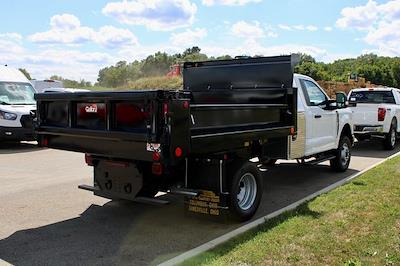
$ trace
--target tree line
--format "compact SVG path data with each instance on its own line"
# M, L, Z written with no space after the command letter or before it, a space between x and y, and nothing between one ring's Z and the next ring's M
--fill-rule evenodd
M300 60L295 69L296 73L307 75L319 81L330 81L347 82L350 75L355 75L364 78L373 84L400 88L400 57L385 57L372 54L367 54L351 59L343 59L337 60L332 63L319 62L311 56L306 54L300 54ZM125 86L143 78L160 77L165 76L171 69L172 65L190 61L220 60L225 59L233 59L228 55L217 57L210 57L203 53L198 46L186 49L184 52L171 55L164 52L158 52L142 60L136 60L132 62L121 61L112 66L106 67L99 71L97 82L94 84L84 80L77 81L68 79L54 75L49 78L63 81L65 87L91 87L92 85L113 88ZM29 73L24 69L20 69L24 74L30 78Z
M130 63L125 61L121 61L112 66L104 68L99 71L98 82L98 86L111 87L117 87L127 85L130 81L134 81L143 78L165 76L171 69L172 65L190 61L192 62L197 61L229 59L232 58L228 55L217 57L209 57L205 54L201 53L201 49L196 46L188 49L181 53L170 55L164 52L158 52L140 61L136 60Z
M345 59L337 60L332 63L317 62L314 58L308 55L302 54L300 57L300 63L295 67L295 71L298 73L310 76L316 80L331 81L336 81L347 82L350 76L351 75L365 78L368 81L374 84L379 85L400 88L400 57L385 57L372 54L365 54L353 59Z

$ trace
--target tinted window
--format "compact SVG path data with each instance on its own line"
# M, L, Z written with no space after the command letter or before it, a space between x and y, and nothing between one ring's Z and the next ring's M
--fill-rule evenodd
M306 80L302 80L302 81L306 96L306 98L308 105L312 106L316 106L326 101L327 99L326 95L322 92L320 88L313 82Z
M360 91L354 92L354 90L351 94L350 98L352 100L351 98L355 98L357 103L380 103L395 104L395 100L392 92L390 91Z

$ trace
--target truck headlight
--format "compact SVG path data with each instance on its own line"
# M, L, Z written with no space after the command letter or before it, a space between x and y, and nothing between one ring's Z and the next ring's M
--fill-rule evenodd
M17 118L17 114L7 112L1 111L0 112L0 119L9 120L16 120Z

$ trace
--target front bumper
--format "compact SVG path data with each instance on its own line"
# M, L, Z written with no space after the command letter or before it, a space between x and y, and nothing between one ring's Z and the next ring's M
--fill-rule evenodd
M0 140L3 141L31 141L35 140L35 136L33 128L13 127L0 127Z

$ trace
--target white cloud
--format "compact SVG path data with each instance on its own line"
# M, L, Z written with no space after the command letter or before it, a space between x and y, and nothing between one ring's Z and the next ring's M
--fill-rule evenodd
M76 16L69 14L64 14L60 15L56 15L51 18L50 23L51 27L55 29L64 30L72 30L78 28L80 28L81 25L79 20Z
M366 33L365 37L363 38L364 42L376 48L368 49L367 50L381 55L394 56L400 56L400 35L399 31L400 25L400 0L393 0L386 3L380 4L373 0L369 0L364 6L350 7L344 8L341 13L342 17L337 20L336 25L341 28L346 29L355 29Z
M51 29L48 31L36 33L29 36L29 40L35 43L44 44L80 44L91 41L94 37L95 33L94 30L88 27L81 27L79 19L75 16L70 14L54 15L50 20Z
M278 27L279 28L283 30L290 31L296 30L301 31L305 31L305 30L313 32L313 31L317 31L320 29L317 26L313 25L301 25L303 24L297 25L293 25L279 24Z
M138 41L136 37L133 33L126 29L117 28L112 26L103 26L98 32L89 27L82 27L80 21L76 16L69 14L64 14L62 15L55 15L50 20L51 29L49 31L41 32L30 35L28 39L33 42L44 45L54 45L58 44L75 45L79 45L90 42L94 42L108 48L116 48L128 45L137 45Z
M183 27L190 26L194 21L195 15L197 11L197 6L189 0L140 0L128 1L124 0L120 2L112 2L107 4L102 10L103 14L112 17L121 23L132 25L143 25L152 30L159 31L168 31Z
M298 30L302 31L305 30L305 26L303 25L296 25L292 26L292 28Z
M258 55L269 56L284 55L288 55L294 53L305 53L311 55L319 60L323 60L328 54L326 50L315 46L292 44L287 44L272 46L263 46L260 42L253 40L247 40L241 44L237 45L233 47L227 47L205 46L201 49L207 54L213 56L225 55L228 54L232 56L243 55L247 55L251 56Z
M329 32L333 30L333 28L329 26L325 26L327 27L324 27L324 31L325 31Z
M288 25L283 24L279 24L278 27L283 30L291 31L292 29L292 27Z
M242 6L251 3L258 3L262 1L263 0L202 0L202 4L208 6L220 5L233 6Z
M115 59L111 56L105 53L93 52L82 52L78 50L49 49L34 53L23 48L15 49L11 51L8 47L3 47L0 39L0 63L9 65L16 68L25 68L30 72L32 77L38 79L45 79L55 74L60 75L66 78L77 80L83 79L88 80L93 82L97 80L98 72L100 68L107 66L115 62Z
M318 27L317 27L313 25L310 25L305 28L309 31L318 31Z
M174 33L172 34L170 39L172 44L174 45L181 46L185 46L187 47L191 45L196 45L198 41L204 39L207 35L207 30L204 28L198 28L194 30L189 29L184 32L180 33Z
M240 21L232 25L231 29L231 33L236 36L239 37L247 38L252 39L257 39L265 37L265 33L259 22L255 21L254 23L249 23L244 21Z
M378 6L376 2L372 0L369 0L367 4L363 6L352 7L348 7L344 8L341 12L341 18L337 20L336 25L340 28L348 28L367 29L372 26L377 18Z
M20 42L22 39L22 35L18 33L13 32L9 32L7 33L0 33L0 39L7 39Z
M112 26L105 26L101 27L97 34L95 41L107 48L117 48L125 46L134 45L134 46L139 44L138 40L136 36L130 31L126 29L117 28Z

